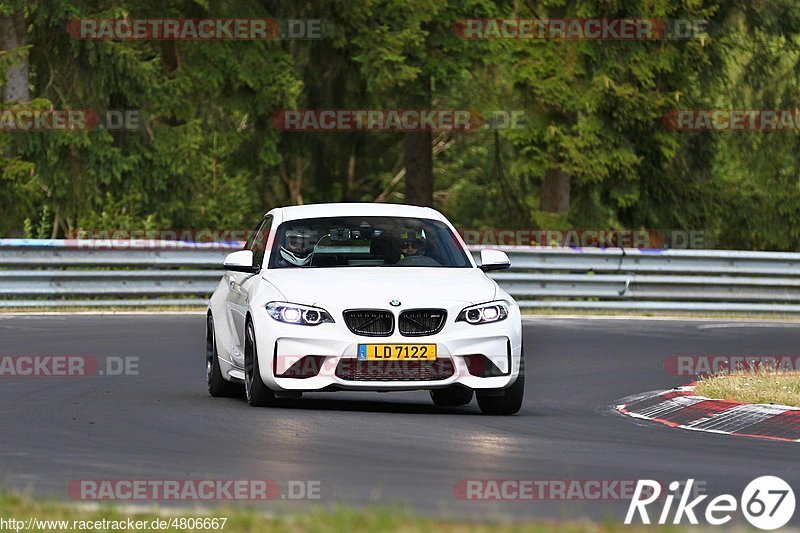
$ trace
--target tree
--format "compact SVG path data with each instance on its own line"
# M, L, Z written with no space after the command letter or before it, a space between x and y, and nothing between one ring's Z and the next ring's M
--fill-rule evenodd
M0 51L6 64L3 102L8 103L15 102L26 103L30 100L29 92L27 36L24 14L22 7L11 5L0 5Z

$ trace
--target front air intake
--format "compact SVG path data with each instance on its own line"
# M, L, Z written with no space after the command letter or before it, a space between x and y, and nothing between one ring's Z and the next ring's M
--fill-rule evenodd
M448 313L443 309L415 309L403 311L400 315L399 320L399 330L402 335L407 336L419 336L432 335L438 333L443 327Z
M358 310L346 310L343 314L346 324L350 331L356 334L366 336L387 336L391 335L394 329L394 315L388 310L362 309Z
M338 378L348 381L379 381L383 382L396 381L436 381L448 379L455 373L455 368L451 359L440 359L424 361L401 361L397 360L385 361L372 360L364 361L353 359L341 359L336 367L335 374Z

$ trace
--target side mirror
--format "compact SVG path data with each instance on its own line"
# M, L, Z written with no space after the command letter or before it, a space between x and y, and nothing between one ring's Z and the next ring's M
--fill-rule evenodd
M510 261L506 253L499 250L485 249L480 252L481 258L481 265L478 267L484 272L507 269L511 266Z
M254 274L259 272L260 268L256 266L253 266L253 252L250 250L241 250L228 254L223 262L223 266L226 270Z

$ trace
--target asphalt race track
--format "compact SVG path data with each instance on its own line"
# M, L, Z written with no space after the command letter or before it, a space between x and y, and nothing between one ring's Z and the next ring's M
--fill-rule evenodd
M75 316L0 316L0 355L67 355L139 357L139 376L0 378L0 485L66 499L70 479L242 479L313 480L321 482L321 504L406 504L424 513L465 518L595 518L622 522L628 501L465 501L454 497L453 486L463 479L607 480L702 480L711 497L728 492L738 498L748 481L763 475L779 475L800 492L800 444L675 430L617 415L608 408L616 400L633 394L681 385L690 380L666 374L663 361L672 354L721 355L800 355L800 324L728 321L526 318L524 327L527 375L525 405L516 417L481 416L476 404L454 409L435 409L426 393L311 393L280 408L250 408L243 400L210 398L205 390L203 315L79 315ZM305 506L309 502L277 502L258 503L265 508Z

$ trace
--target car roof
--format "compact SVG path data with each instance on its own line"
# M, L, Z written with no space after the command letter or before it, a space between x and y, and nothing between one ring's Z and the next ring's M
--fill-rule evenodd
M439 212L431 208L411 205L382 203L319 203L276 208L269 213L280 211L282 221L310 218L352 216L379 216L425 218L447 222L446 218Z

